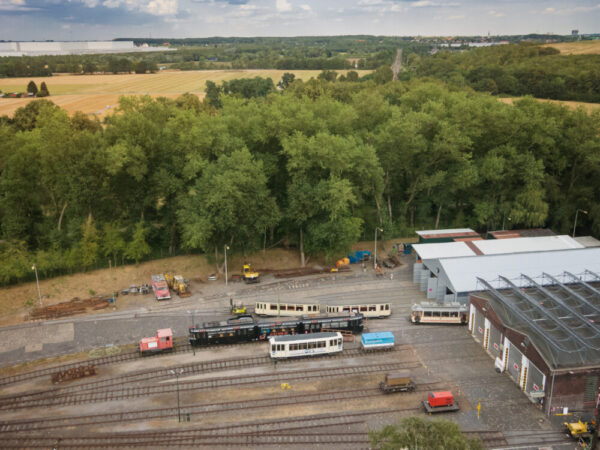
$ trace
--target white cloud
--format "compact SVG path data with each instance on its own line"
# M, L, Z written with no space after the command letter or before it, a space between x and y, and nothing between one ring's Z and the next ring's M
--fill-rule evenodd
M312 11L312 9L309 5L305 4L301 4L303 5L300 5L300 8L305 11Z
M24 0L0 0L0 11L28 11L35 10L38 8L27 7Z
M465 19L465 15L452 15L454 16L450 16L446 19L451 20L460 20Z
M556 10L552 7L549 7L547 8L541 13L546 14L554 14Z
M289 2L288 0L276 0L276 7L277 11L282 12L288 12L292 10L292 6Z
M130 11L135 11L142 12L157 16L164 16L173 15L178 12L178 4L179 0L96 0L69 0L69 2L76 2L83 3L86 7L95 8L101 1L101 5L108 8L124 8Z
M487 14L493 17L503 17L506 15L502 12L499 12L494 10L490 10Z
M418 0L420 1L413 2L412 1L411 6L416 7L429 7L434 6L436 5L432 2L428 0Z

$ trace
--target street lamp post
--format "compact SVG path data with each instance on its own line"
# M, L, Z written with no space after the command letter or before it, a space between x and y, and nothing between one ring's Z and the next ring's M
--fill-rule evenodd
M32 268L33 271L34 269L36 280L37 289L38 293L38 297L40 305L40 307L43 307L41 296L41 292L40 291L38 275L36 265L33 265Z
M178 418L178 422L181 422L180 403L179 386L178 381L178 377L182 372L183 374L183 368L176 370L169 370L170 373L176 375L177 397Z
M375 230L374 249L374 269L378 268L377 267L377 233L378 231L383 232L383 229L376 227Z
M574 224L572 236L574 238L575 236L577 223L578 213L581 212L587 215L588 213L588 211L580 209L577 209L576 212L574 222Z
M228 279L227 260L227 250L230 248L226 245L224 246L225 262L225 281L226 287L228 284Z

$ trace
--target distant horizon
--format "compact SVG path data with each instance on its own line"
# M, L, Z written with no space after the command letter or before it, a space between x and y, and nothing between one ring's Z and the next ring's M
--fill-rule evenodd
M571 33L564 34L548 33L532 33L476 35L463 35L459 34L451 35L397 35L375 34L331 34L283 36L281 35L259 35L255 36L243 35L237 35L227 36L223 35L176 37L170 36L148 37L141 36L127 37L121 36L110 39L50 39L0 39L0 42L107 42L122 41L159 40L216 39L242 39L265 38L283 38L287 39L316 37L317 38L352 37L364 36L371 37L402 38L410 37L429 38L482 38L503 37L526 36L536 35L539 36L559 36L563 37L572 36ZM588 33L579 33L578 36L600 36L600 31Z
M0 41L70 41L113 40L123 36L140 36L139 39L167 36L173 39L220 37L283 37L363 35L386 36L507 36L534 34L570 35L571 30L579 30L579 34L592 34L597 32L600 21L600 4L598 0L571 0L567 2L555 0L336 0L53 0L0 0Z

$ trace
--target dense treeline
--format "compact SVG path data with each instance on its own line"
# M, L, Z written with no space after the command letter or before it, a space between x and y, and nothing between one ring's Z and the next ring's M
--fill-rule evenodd
M600 102L600 55L583 55L561 56L555 48L522 43L518 45L507 45L477 49L466 52L454 52L442 51L432 57L421 58L414 56L410 63L417 76L433 76L458 85L469 85L477 90L498 94L506 94L514 96L531 95L540 98L594 102Z
M511 107L488 95L434 81L385 82L385 78L360 83L332 81L329 73L318 79L280 83L284 91L274 91L270 80L214 86L213 97L202 102L189 93L175 100L128 97L121 99L119 108L103 125L80 114L71 117L47 100L33 101L10 118L0 119L0 282L9 283L30 277L32 262L45 276L97 267L111 259L114 264L141 260L153 253L201 250L219 260L224 244L241 253L280 243L297 247L303 255L320 254L330 258L340 257L357 239L371 239L376 225L385 229L384 237L409 234L413 228L470 226L480 230L497 229L504 223L511 227L549 226L559 232L569 231L577 207L590 212L579 219L579 233L600 230L600 116L526 99Z

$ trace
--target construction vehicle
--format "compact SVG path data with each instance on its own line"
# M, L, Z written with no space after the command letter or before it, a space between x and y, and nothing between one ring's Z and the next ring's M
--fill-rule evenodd
M164 276L166 281L169 288L169 289L173 289L174 287L174 275L171 273L165 273Z
M244 315L247 313L247 308L242 304L236 305L238 304L233 304L231 307L231 313L237 316Z
M247 263L245 263L242 268L242 270L244 282L249 283L258 283L260 280L260 274L252 269L251 265Z
M585 422L580 419L576 422L564 422L564 424L566 431L572 438L577 439L583 438L585 439L591 437L595 429L595 425L594 421Z
M458 402L455 401L453 395L450 391L440 391L436 392L429 392L426 400L422 402L424 407L425 411L429 413L448 412L455 411L459 410Z
M175 275L173 278L172 286L171 286L174 291L181 297L187 297L191 296L191 291L190 293L188 282L180 275Z

